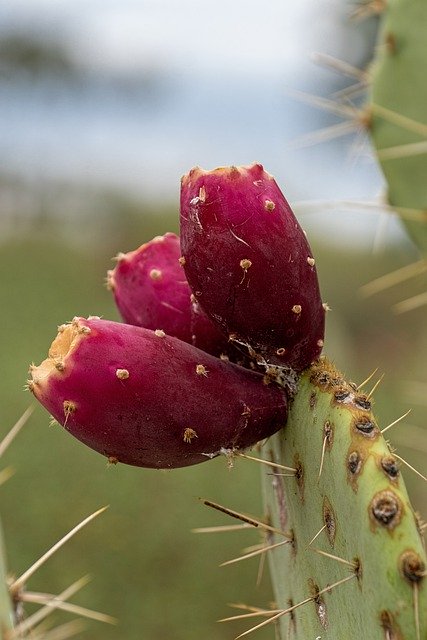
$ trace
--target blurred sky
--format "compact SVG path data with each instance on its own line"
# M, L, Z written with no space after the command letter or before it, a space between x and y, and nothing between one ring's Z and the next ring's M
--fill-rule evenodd
M312 44L307 32L312 32L313 17L319 31L327 38L327 30L338 19L337 2L321 0L302 0L298 3L270 0L261 3L257 0L218 0L214 3L203 0L15 0L0 7L0 19L3 27L28 28L62 35L74 45L76 56L90 56L92 63L103 66L128 69L150 60L160 64L208 71L217 70L244 73L282 73L286 66L301 66L301 58ZM341 37L336 39L339 49Z
M21 32L62 43L74 61L90 72L83 88L73 92L69 87L0 85L0 169L38 183L48 179L85 182L132 191L150 197L176 197L180 175L196 163L206 168L226 164L247 164L258 160L279 179L290 199L356 198L377 196L383 183L363 138L346 137L335 143L300 149L288 145L300 136L342 120L296 101L290 92L298 89L325 96L349 83L348 78L315 65L309 57L315 50L329 54L363 68L372 56L375 39L375 24L358 24L348 18L354 4L348 0L301 0L292 3L281 0L218 0L214 3L203 0L18 0L0 5L0 33Z

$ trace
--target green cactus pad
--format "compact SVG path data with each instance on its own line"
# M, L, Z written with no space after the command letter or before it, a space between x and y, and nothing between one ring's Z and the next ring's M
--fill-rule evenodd
M366 638L373 640L425 640L427 636L427 587L425 580L426 557L418 519L411 506L398 464L381 432L371 411L370 400L352 383L348 383L326 359L322 359L302 375L299 390L293 402L286 427L267 441L262 450L264 458L278 464L295 467L296 477L283 477L280 468L264 471L264 492L267 517L270 525L292 533L294 542L269 551L269 557L277 608L285 610L307 600L306 604L276 618L280 640ZM280 536L271 533L269 543L281 542ZM332 586L347 577L347 582ZM318 550L336 557L321 555Z
M402 214L402 218L411 236L423 253L427 253L427 193L426 184L427 162L427 77L426 73L427 51L427 3L423 0L388 0L383 18L377 57L372 70L372 110L371 135L387 183L389 204Z

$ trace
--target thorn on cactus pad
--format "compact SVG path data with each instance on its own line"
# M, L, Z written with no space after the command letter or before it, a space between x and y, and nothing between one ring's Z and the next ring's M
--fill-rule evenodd
M394 452L394 456L404 464L417 475L426 482L427 482L427 477L424 475L411 465L403 458L395 453Z
M293 537L292 533L283 531L277 528L271 526L260 520L247 515L228 508L213 502L205 499L199 498L203 504L207 506L215 509L227 515L242 521L257 528L260 528L273 533L276 533L286 538L290 541L293 541Z
M367 400L369 400L373 395L376 390L382 381L384 377L384 374L382 374L378 380L374 385L369 393L367 394L366 399Z
M302 601L286 609L281 610L279 613L276 613L266 620L236 637L237 640L265 626L274 622L284 615L291 614L294 610L311 602L315 599L311 596ZM334 583L329 585L317 592L316 598L334 589L356 577L357 577L356 573L352 573L351 575L339 580ZM244 617L249 617L249 613L248 615Z
M324 422L323 430L324 436L322 446L320 467L318 476L318 480L320 479L322 472L326 447L330 450L333 440L333 424L328 420Z
M398 423L410 414L412 410L410 408L408 411L404 413L404 414L382 429L381 432L383 434L390 428Z
M266 546L264 545L259 549L250 552L246 554L221 563L219 566L222 567L230 565L260 555L264 554L272 550L291 542L290 540L286 540L270 545Z
M377 372L378 371L378 367L376 367L369 376L358 385L356 387L356 391L360 391L373 377Z
M360 562L350 561L317 548L312 547L310 546L309 548L318 554L346 565L351 567L355 572L360 570Z
M320 528L310 541L307 546L310 547L316 539L320 536L322 532L326 529L327 525L325 524Z
M242 458L260 463L260 464L275 468L276 469L281 469L290 473L295 476L297 472L297 469L274 462L273 462L252 456L245 454L241 452L235 452L235 455Z

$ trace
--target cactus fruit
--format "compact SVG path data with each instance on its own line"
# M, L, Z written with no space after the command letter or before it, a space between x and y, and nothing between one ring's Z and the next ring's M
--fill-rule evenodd
M323 345L325 308L320 296L314 258L306 238L291 209L273 178L258 163L248 167L231 167L205 171L196 166L182 179L181 198L181 244L185 273L195 296L202 308L230 338L246 345L273 365L287 365L300 372L320 355Z
M279 638L337 639L363 637L373 640L424 640L427 636L427 587L425 573L427 561L417 517L410 504L397 461L382 435L371 411L369 398L355 385L347 382L326 359L322 358L302 375L298 393L292 403L286 428L271 438L262 450L263 458L297 468L295 478L282 477L279 466L272 476L271 469L264 474L264 494L268 522L275 527L293 532L292 544L278 547L269 551L270 567L278 607L283 611L275 617L280 627ZM270 533L272 543L281 540ZM339 582L347 577L348 584ZM294 607L305 600L304 606Z
M69 432L93 449L108 457L110 461L155 468L180 467L199 463L214 457L225 451L249 447L280 429L285 424L287 413L287 399L284 390L274 385L267 385L263 375L214 357L159 330L155 331L92 317L87 319L75 318L71 323L61 326L50 348L48 358L38 366L32 366L29 387L36 397Z
M201 309L191 292L182 267L179 261L181 255L179 237L173 233L167 233L144 244L134 251L118 254L116 268L108 272L107 282L114 295L116 304L124 321L130 324L154 330L161 328L166 333L216 356L227 353L231 345L227 339L216 327Z
M387 183L387 202L398 212L402 212L402 219L409 233L424 255L427 251L427 192L425 185L427 144L427 86L425 68L427 57L427 39L425 35L427 20L427 3L423 0L389 0L384 6L378 51L372 70L371 113L370 133Z

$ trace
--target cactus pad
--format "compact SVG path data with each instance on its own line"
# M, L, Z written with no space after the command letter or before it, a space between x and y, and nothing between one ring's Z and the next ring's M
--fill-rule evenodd
M426 33L427 17L427 3L423 0L388 0L383 14L378 53L372 71L372 118L370 131L387 184L389 204L406 215L401 217L410 234L425 255L427 251L427 191L425 181L427 162L427 82L426 77L427 43Z
M278 607L290 612L276 615L280 629L279 638L336 640L364 637L374 640L424 640L427 636L427 612L426 557L417 517L410 504L397 461L383 437L370 408L370 399L353 384L349 384L327 360L322 358L302 375L299 391L291 404L287 426L271 438L262 450L265 459L292 466L297 470L295 478L281 477L279 467L273 476L270 471L264 474L265 505L269 524L292 532L293 543L270 551L270 565ZM281 541L272 535L271 543Z

